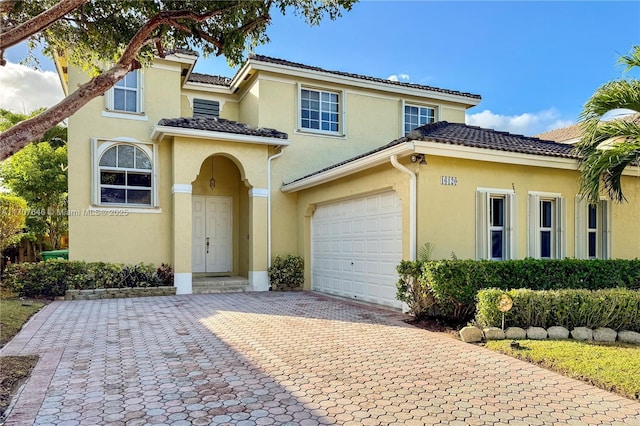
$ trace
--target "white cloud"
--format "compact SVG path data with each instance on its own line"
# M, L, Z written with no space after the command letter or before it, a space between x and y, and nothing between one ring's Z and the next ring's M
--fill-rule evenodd
M563 119L557 110L552 108L547 110L534 113L526 113L511 116L507 115L495 114L489 110L485 110L481 112L467 115L466 120L467 124L491 129L530 136L551 130L573 125L575 121Z
M407 74L401 73L399 74L390 75L390 76L386 78L391 81L408 81L410 80L410 76Z
M0 108L9 110L19 113L29 113L38 108L51 106L57 103L64 97L59 78L56 73L49 71L38 71L28 67L18 64L7 62L6 66L0 66L0 86L2 89L0 92Z

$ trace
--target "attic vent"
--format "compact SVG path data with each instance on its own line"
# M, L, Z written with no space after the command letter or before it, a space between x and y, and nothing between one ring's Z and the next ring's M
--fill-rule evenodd
M199 99L195 98L193 102L193 117L199 117L206 118L219 117L219 102L210 100Z

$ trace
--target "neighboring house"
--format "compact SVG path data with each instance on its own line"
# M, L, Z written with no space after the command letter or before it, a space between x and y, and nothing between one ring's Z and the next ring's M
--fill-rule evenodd
M567 144L575 144L582 138L582 128L580 122L566 127L555 129L535 135L535 137L560 143ZM636 123L640 123L640 113L633 114L629 114L615 119Z
M623 183L632 203L589 205L576 196L578 174L571 146L464 125L466 110L480 103L479 95L328 70L264 56L252 56L232 79L192 73L197 57L183 52L159 59L148 69L133 72L101 98L95 99L69 119L69 208L75 214L70 217L70 258L92 261L172 263L178 293L191 293L193 274L227 274L247 277L254 291L268 290L267 268L275 254L295 253L305 258L305 288L397 307L395 266L402 259L414 258L417 247L427 242L435 244L435 257L491 259L578 257L582 258L635 257L640 254L640 231L637 225L640 185L637 169L630 170ZM63 86L74 87L88 78L74 69L62 75Z

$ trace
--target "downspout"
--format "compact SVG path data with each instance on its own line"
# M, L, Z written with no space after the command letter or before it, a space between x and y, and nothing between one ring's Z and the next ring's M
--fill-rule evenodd
M280 157L283 153L282 145L280 147L280 151L273 155L268 158L267 170L268 178L268 196L267 200L268 204L267 209L267 245L268 243L267 252L267 264L270 269L272 263L271 259L272 245L272 228L271 221L272 223L271 214L271 161L276 158Z
M397 159L397 155L392 155L390 158L391 164L397 169L409 175L410 177L410 213L409 211L410 219L410 260L412 261L416 260L417 246L417 203L416 199L417 195L417 183L416 174L411 170L399 163Z

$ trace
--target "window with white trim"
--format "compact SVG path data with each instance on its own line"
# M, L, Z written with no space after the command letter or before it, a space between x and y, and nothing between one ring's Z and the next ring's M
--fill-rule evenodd
M529 209L528 256L539 259L562 259L565 255L565 205L564 200L559 194L537 193L529 193Z
M136 113L143 113L143 107L142 84L141 73L138 69L130 72L123 78L116 83L106 94L107 105L107 109L115 112Z
M405 104L404 109L404 134L406 135L416 128L428 124L435 122L435 108Z
M94 198L95 204L103 206L123 206L146 207L154 206L154 171L153 150L143 144L138 144L111 142L106 142L98 148L96 184L97 193Z
M605 200L595 203L588 203L581 197L576 197L576 205L575 212L576 216L575 225L575 257L581 259L609 259L611 256L610 251L611 243L610 238L611 222L611 204Z
M504 190L478 189L476 196L476 259L482 259L501 260L512 259L516 257L515 231L516 204L514 191Z
M331 133L341 133L340 114L341 116L340 98L340 94L336 92L317 90L306 88L300 88L300 128L307 130Z

